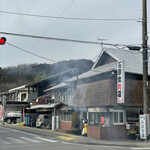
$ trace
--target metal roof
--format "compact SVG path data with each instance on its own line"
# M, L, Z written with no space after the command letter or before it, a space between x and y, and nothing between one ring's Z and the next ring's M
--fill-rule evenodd
M51 88L44 90L44 92L48 92L48 91L60 88L68 86L68 84L67 84L63 82L59 84L55 86L54 86Z
M109 49L111 48L107 49L104 51L112 56L117 57L119 60L123 60L124 62L124 66L125 72L139 74L141 74L142 76L143 72L143 61L142 52L140 51L136 51L117 49L111 49L113 48ZM149 75L150 73L150 67L148 69ZM148 61L148 66L150 66L150 61L149 63ZM148 54L150 54L149 52Z
M21 90L27 90L26 85L22 85L22 86L17 87L9 90L9 92L11 92Z
M57 78L62 75L63 76L65 74L70 73L75 69L73 68L71 69L69 69L63 72L50 76L37 82L36 82L26 85L26 87L34 86L44 82L50 81L55 79L56 78Z
M66 80L66 82L70 82L75 81L78 79L83 79L95 76L100 74L114 70L116 70L117 66L117 62L113 62L115 63L108 64L98 67L94 69L92 69L82 74L78 75L78 77L76 76L70 79Z
M78 79L83 79L98 75L107 72L112 71L117 69L117 61L119 61L119 60L124 62L124 71L128 73L138 74L142 75L143 73L143 65L142 52L140 51L134 51L122 49L116 49L109 48L105 49L101 52L93 66L92 69L82 74L78 75ZM116 60L116 62L110 63L94 68L101 57L104 51ZM66 82L70 82L75 81L77 80L77 76L74 77L70 79L66 80ZM150 76L150 67L148 69L149 74ZM150 65L150 62L148 62L148 65L149 67ZM150 54L149 52L148 54Z

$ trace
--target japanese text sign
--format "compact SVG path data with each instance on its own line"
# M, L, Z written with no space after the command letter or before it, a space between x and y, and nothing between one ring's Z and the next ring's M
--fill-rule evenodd
M117 66L117 103L124 103L124 91L125 85L124 87L125 75L124 70L123 61L118 61Z

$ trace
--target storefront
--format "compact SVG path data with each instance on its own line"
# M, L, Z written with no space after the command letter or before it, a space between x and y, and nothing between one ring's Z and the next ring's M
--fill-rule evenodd
M142 112L140 108L129 108L112 108L107 107L103 108L89 108L88 111L88 136L100 139L109 139L124 138L135 139L139 137L139 116Z

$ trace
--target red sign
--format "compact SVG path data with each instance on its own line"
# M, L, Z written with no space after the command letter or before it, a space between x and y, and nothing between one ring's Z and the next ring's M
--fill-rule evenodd
M2 115L2 107L0 107L0 118L4 117Z

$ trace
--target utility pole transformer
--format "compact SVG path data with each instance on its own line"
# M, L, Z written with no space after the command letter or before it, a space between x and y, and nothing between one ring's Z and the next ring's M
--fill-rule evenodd
M148 43L147 45L148 40L147 31L147 0L143 0L143 11L142 26L142 40L143 56L143 106L144 114L149 114L149 107L148 92L148 53L147 55L148 47Z

